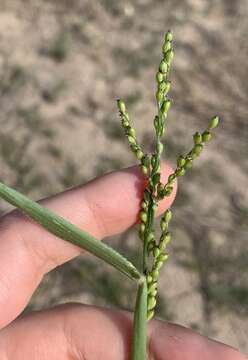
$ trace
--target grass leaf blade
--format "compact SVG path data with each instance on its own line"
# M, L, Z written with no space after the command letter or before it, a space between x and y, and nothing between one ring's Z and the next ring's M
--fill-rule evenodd
M81 230L63 218L55 214L51 211L37 203L31 200L22 194L0 182L0 197L16 207L29 216L50 232L58 237L82 248L93 254L97 257L105 261L130 278L136 281L140 279L141 275L134 265L124 257L112 248L98 240L89 234Z

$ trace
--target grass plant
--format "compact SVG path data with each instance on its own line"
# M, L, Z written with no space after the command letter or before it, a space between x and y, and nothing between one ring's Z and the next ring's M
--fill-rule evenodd
M164 184L161 180L161 158L164 148L161 140L166 131L168 114L171 104L168 94L171 86L169 78L172 61L174 56L172 32L168 31L164 36L162 48L162 58L156 74L156 98L157 112L154 118L155 142L154 152L150 154L145 153L142 146L138 141L135 130L131 123L130 118L124 101L119 99L117 103L120 115L122 127L126 135L131 150L140 164L140 168L146 180L146 184L140 206L139 222L139 237L143 245L142 260L142 267L141 271L125 257L107 245L99 241L89 234L80 230L66 220L4 184L0 182L0 197L18 208L41 225L50 232L64 240L68 241L88 251L112 266L132 280L137 283L137 295L134 316L132 343L132 360L145 360L147 356L147 323L154 317L157 299L159 274L162 267L169 257L167 246L171 239L169 224L172 217L171 208L165 211L160 220L160 235L155 234L155 217L159 202L172 193L176 180L186 174L211 138L213 129L218 125L219 120L217 116L213 116L203 133L197 132L193 135L193 148L187 153L178 157L176 168ZM64 59L64 51L58 50L56 57L60 60Z

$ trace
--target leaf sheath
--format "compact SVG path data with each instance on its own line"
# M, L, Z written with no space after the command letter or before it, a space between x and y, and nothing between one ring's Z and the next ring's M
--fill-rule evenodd
M147 286L145 277L141 283L140 283L138 288L135 308L134 317L133 331L132 344L132 360L146 360L146 349L147 343L146 345L147 329Z

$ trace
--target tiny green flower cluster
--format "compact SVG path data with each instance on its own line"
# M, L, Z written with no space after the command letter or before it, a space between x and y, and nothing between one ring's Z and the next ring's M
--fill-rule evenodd
M171 238L170 234L168 230L168 226L172 216L172 213L170 209L167 209L161 218L160 224L161 232L160 240L158 246L154 239L149 242L148 251L150 253L152 252L154 259L151 271L147 277L148 291L147 317L149 321L154 315L154 311L156 304L156 299L158 282L159 272L163 265L166 260L168 259L169 255L165 251L168 243L169 243Z
M160 158L163 151L163 145L160 139L164 135L165 129L165 123L171 103L170 99L168 97L168 93L170 89L171 85L170 81L168 80L168 76L171 64L174 54L172 47L172 34L169 30L165 35L164 42L162 47L163 57L160 63L158 71L156 75L156 80L157 86L156 97L158 112L154 119L154 126L156 134L156 143L155 152L151 158L152 171L150 179L150 185L153 191L156 192L156 188L160 181Z
M130 147L136 158L140 161L141 165L142 173L143 171L144 175L148 175L149 169L149 157L143 153L141 147L138 143L136 137L136 132L134 128L130 125L130 122L129 115L126 109L126 106L123 100L119 99L118 98L117 103L122 123L122 127L124 128Z
M177 161L177 166L174 172L170 175L169 175L167 183L164 186L161 182L158 187L157 195L157 199L162 200L165 196L169 196L173 190L174 183L178 177L185 175L186 171L191 168L193 164L193 160L199 156L202 151L205 144L210 141L212 137L211 130L217 127L220 119L216 116L211 119L211 120L207 129L203 133L197 132L193 135L194 145L192 149L184 156L180 155Z
M146 227L144 235L144 247L146 247L147 255L148 257L152 257L150 269L145 268L148 288L147 311L147 319L150 320L154 315L154 310L156 305L157 285L160 270L164 263L167 259L169 255L165 252L165 248L170 239L170 236L168 230L168 225L171 215L170 209L165 213L161 220L161 234L158 246L155 240L153 225L155 214L158 204L158 200L157 195L160 183L160 171L161 155L163 151L163 146L161 139L165 131L165 123L171 103L168 95L171 85L168 76L174 53L172 46L172 42L173 38L172 34L169 30L165 35L162 50L163 57L159 65L159 68L156 77L157 88L156 97L158 113L154 119L154 125L156 136L155 152L151 157L151 166L152 168L147 189L150 193L150 203L148 203L148 212L150 219L150 224L146 224Z
M156 76L156 82L157 86L156 95L156 99L158 112L154 119L154 125L156 137L154 154L146 155L137 141L135 129L130 125L129 116L127 112L125 104L122 100L118 100L117 102L123 127L132 151L140 163L141 169L147 180L147 183L141 204L139 216L140 221L139 230L139 236L143 244L143 273L146 277L148 290L147 303L147 319L150 320L154 315L156 300L159 274L160 270L164 263L168 258L167 245L170 241L169 223L172 217L171 209L167 209L162 216L160 223L161 234L158 241L155 240L154 220L159 201L172 193L175 182L177 178L183 176L192 166L193 160L199 156L204 146L212 137L211 130L217 127L219 120L217 116L212 118L208 127L203 133L196 132L193 137L194 145L192 149L184 156L179 156L176 169L168 178L167 183L163 184L160 179L161 175L160 165L161 163L161 155L163 151L163 145L160 138L165 134L166 121L171 102L168 95L171 85L168 76L174 54L172 43L173 38L170 30L165 34L162 49L163 57L160 63Z

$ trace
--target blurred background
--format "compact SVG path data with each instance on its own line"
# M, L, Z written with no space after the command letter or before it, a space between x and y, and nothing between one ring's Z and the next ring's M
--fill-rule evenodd
M125 99L140 140L148 152L153 150L153 118L155 114L155 73L161 57L161 45L164 32L172 28L175 40L175 58L171 75L173 105L170 112L168 132L165 141L166 159L174 164L179 155L188 151L192 143L192 134L197 130L204 130L211 116L217 114L223 119L214 138L190 172L180 181L171 228L173 240L170 246L171 256L161 275L159 305L160 317L189 327L238 348L248 355L248 244L248 194L247 187L248 165L248 84L247 80L248 68L248 2L244 0L167 0L102 1L58 0L0 0L0 156L1 180L36 200L87 181L108 171L131 165L134 161L121 128L115 101L119 96ZM132 309L134 302L134 289L132 284L100 261L90 258L81 257L57 269L45 277L27 309L37 309L67 301L80 301L91 304ZM135 231L131 230L107 241L137 262L140 245ZM1 200L1 214L11 208Z

